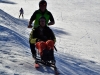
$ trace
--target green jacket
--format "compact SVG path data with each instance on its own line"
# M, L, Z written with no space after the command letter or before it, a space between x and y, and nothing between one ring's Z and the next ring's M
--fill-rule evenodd
M39 19L42 15L43 16L46 18L46 25L48 25L49 20L53 22L54 22L54 19L51 13L51 12L46 9L45 12L41 12L40 8L39 10L36 10L33 14L30 19L32 21L34 21L34 26L32 27L37 28L39 25Z

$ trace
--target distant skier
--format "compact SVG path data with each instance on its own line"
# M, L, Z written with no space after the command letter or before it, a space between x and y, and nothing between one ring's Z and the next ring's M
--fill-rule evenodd
M19 19L22 14L22 18L24 18L23 13L24 15L24 11L22 7L19 11L20 12Z

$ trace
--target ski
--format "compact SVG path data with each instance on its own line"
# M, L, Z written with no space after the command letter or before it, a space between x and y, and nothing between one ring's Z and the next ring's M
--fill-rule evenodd
M56 65L51 65L51 66L54 70L55 75L59 75L60 73L57 68Z
M43 62L39 59L35 59L35 63L34 66L36 69L40 68L40 64L39 66L40 63L46 66L52 67L54 71L54 73L55 75L59 75L60 74L55 64L49 63L48 64Z

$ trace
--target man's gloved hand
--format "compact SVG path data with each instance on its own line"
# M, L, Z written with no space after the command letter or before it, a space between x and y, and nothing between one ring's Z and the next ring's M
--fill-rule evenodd
M32 28L32 25L28 25L28 28Z

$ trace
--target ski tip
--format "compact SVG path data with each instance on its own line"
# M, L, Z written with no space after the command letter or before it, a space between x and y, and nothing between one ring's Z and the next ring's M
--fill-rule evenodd
M35 68L39 68L39 64L35 64L35 66L34 64Z

